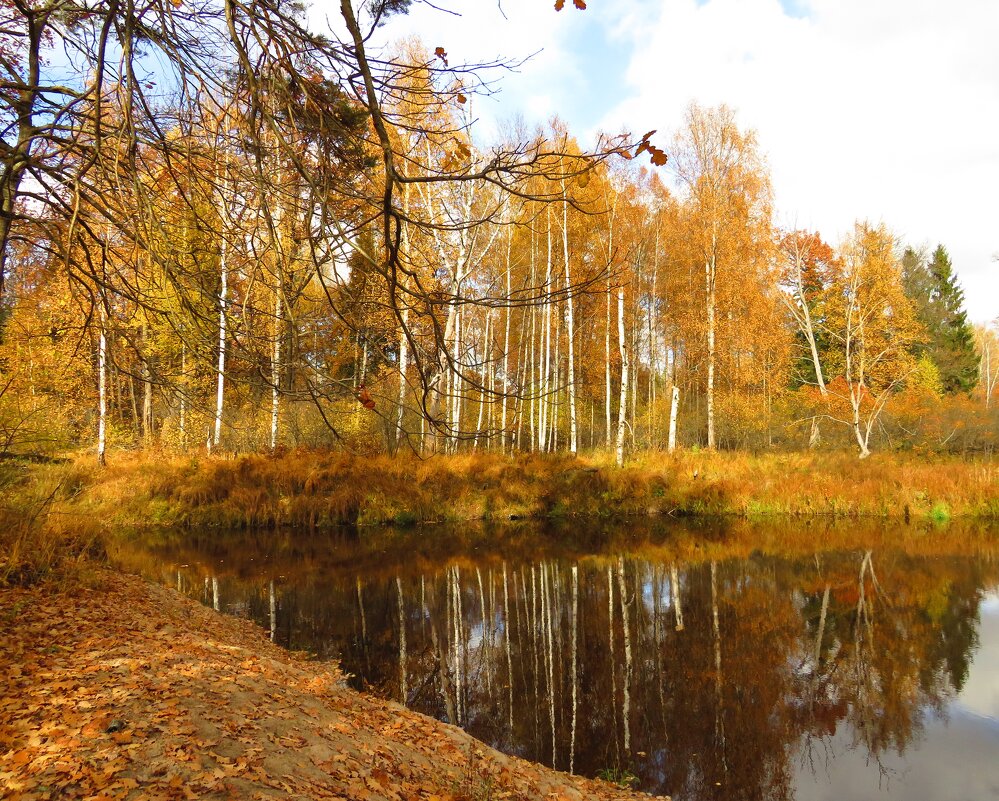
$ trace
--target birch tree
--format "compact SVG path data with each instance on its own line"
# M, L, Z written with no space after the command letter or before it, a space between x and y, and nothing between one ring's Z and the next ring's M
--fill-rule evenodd
M842 374L842 382L837 394L846 397L849 407L848 424L856 442L861 460L870 455L871 434L889 400L904 384L916 364L910 348L923 336L902 287L897 241L884 225L858 223L842 248L842 268L833 282L830 298L830 333L838 344L837 357Z
M757 239L761 228L768 231L770 211L769 179L757 149L755 133L742 133L736 126L734 112L725 105L706 110L694 104L688 108L683 129L675 137L673 149L673 170L685 193L694 248L703 266L703 291L706 326L707 373L706 388L707 448L716 447L715 418L716 370L719 279L729 283L744 281L746 264L738 263L745 257L746 249L740 246L748 239Z

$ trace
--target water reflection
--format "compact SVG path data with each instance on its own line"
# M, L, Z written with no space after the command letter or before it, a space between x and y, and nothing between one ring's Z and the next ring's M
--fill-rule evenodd
M524 559L502 551L456 558L349 556L352 546L324 540L301 559L309 569L292 573L296 560L250 548L246 541L222 551L215 541L161 550L157 562L180 589L221 610L254 618L283 646L341 659L354 684L460 726L507 752L585 775L634 773L640 788L682 799L771 799L891 796L904 789L907 799L965 797L971 774L978 788L999 786L996 761L974 762L998 744L996 669L976 662L984 597L997 586L999 571L991 557L914 557L898 551L860 549L789 558L753 554L746 558L670 558L670 549L636 549L633 556L552 552ZM922 778L928 758L953 771L952 795ZM987 650L999 650L999 605L986 606ZM955 702L970 679L974 687L975 715ZM949 736L970 742L957 752L946 746Z

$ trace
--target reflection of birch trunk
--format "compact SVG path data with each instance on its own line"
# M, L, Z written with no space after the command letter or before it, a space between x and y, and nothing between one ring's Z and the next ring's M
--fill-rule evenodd
M427 620L429 613L427 605L426 594L425 576L421 573L420 580L421 616L421 633L425 640Z
M659 699L659 708L663 716L663 721L664 730L666 725L665 676L664 666L665 630L664 587L665 579L661 564L653 567L653 586L654 590L653 607L653 634L657 688Z
M821 655L821 650L825 627L830 596L830 585L826 584L823 596L818 629L815 642L814 651L814 662L816 675L818 673Z
M716 561L711 561L711 581L712 615L715 673L715 691L716 699L715 730L716 740L720 744L723 772L727 774L727 768L726 745L723 712L722 675L721 646L717 594L717 572Z
M403 705L407 704L408 696L406 658L406 624L404 608L404 600L400 576L396 576L396 584L398 599L399 646L400 684L400 700Z
M535 566L531 565L531 588L529 629L530 627L533 659L533 675L535 730L535 741L540 743L540 710L541 704L540 687L538 629L538 600L537 577ZM540 752L535 760L540 762Z
M629 624L628 602L625 580L625 571L623 557L618 558L618 580L621 603L623 632L623 639L625 650L625 675L623 683L622 714L624 737L624 748L626 755L630 755L630 688L632 677L632 651Z
M555 695L554 680L554 664L552 626L552 614L548 565L542 562L540 571L541 593L542 637L544 650L544 658L547 676L547 692L549 704L549 715L552 740L552 767L556 765Z
M854 631L854 670L857 689L856 708L863 720L859 727L869 749L873 750L872 739L874 733L871 697L873 692L871 671L866 659L865 640L867 650L872 647L871 624L866 596L865 577L871 554L868 550L862 559L858 583L858 598Z
M506 564L504 560L503 565L504 626L505 642L506 646L508 695L509 717L509 728L512 735L513 728L513 711L514 677L512 666L511 641L511 635L510 631L511 623L509 609L509 603L508 580Z
M608 564L607 571L608 601L608 622L609 642L608 651L610 659L610 671L612 687L611 698L612 721L613 725L615 751L617 747L617 702L615 648L614 625L614 597L613 574L612 568Z
M480 659L480 669L484 666L487 693L487 697L491 697L491 679L489 666L491 658L489 651L489 639L487 625L488 614L487 616L486 598L481 573L481 571L477 565L476 570L476 574L480 597L481 623L481 630L480 653L483 656Z
M368 651L367 646L368 640L366 620L366 616L364 607L361 578L356 578L356 591L361 629L361 637L362 651L366 668L370 674L370 666L368 658Z
M674 562L670 567L671 575L671 594L675 615L675 630L678 632L684 629L678 573L677 567Z
M432 645L437 663L441 686L441 693L444 702L446 715L450 723L457 725L457 713L454 702L455 694L452 689L447 661L442 650L440 637L438 633L437 624L433 615L428 615ZM450 602L448 598L448 609Z
M496 687L497 681L497 668L495 656L496 652L496 642L498 626L498 616L496 610L496 584L493 570L491 567L488 574L488 583L489 591L488 596L490 609L489 626L489 649L490 657L488 663L488 668L490 672L492 684Z
M454 683L456 719L457 724L461 725L465 721L464 708L463 651L462 620L462 611L459 568L455 565L450 572L450 585L452 624L452 651L454 670Z
M577 718L577 697L578 675L577 647L578 641L578 565L572 565L572 643L571 648L572 716L570 742L569 773L574 772L574 764Z
M269 598L270 620L270 638L272 642L276 640L277 617L276 613L277 609L275 587L272 579L269 584Z

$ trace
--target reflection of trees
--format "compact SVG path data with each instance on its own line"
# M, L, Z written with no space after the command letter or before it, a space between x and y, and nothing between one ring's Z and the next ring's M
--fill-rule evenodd
M996 583L996 569L968 559L920 559L863 551L796 560L761 557L684 564L612 557L445 563L440 567L356 575L348 569L293 575L197 575L189 566L178 573L183 589L222 609L241 609L274 631L278 643L326 656L340 654L355 683L432 715L459 723L480 738L524 757L591 775L610 767L638 774L642 788L684 798L784 799L793 797L792 776L798 764L833 756L832 737L840 731L878 764L885 754L904 751L921 733L926 710L940 711L965 681L977 638L977 614L983 586ZM272 619L270 587L274 587L275 615Z

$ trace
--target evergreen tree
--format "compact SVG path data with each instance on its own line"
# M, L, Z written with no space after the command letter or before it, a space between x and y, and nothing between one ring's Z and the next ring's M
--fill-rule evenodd
M945 393L968 392L976 385L978 377L978 355L975 347L973 332L965 311L963 291L959 285L948 254L943 245L938 245L928 262L923 254L908 247L903 257L903 280L906 293L913 303L919 320L927 331L927 340L917 347L916 356L927 355L939 369L943 389Z

